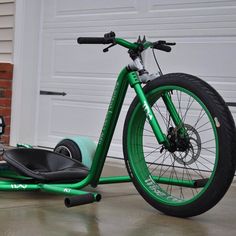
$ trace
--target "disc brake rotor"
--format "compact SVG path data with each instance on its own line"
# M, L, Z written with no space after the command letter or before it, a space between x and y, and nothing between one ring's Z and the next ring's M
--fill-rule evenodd
M177 151L173 153L172 154L173 158L180 164L185 165L190 165L196 161L200 155L201 151L201 139L196 129L190 125L186 124L184 125L189 137L189 147L183 152Z

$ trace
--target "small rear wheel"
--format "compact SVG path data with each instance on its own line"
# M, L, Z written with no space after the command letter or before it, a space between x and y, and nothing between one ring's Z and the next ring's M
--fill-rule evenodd
M135 186L139 192L147 202L157 209L169 215L184 217L188 217L198 215L206 211L212 207L223 197L230 185L234 175L235 169L235 159L236 155L234 147L236 143L236 135L234 122L231 113L220 95L211 87L206 83L198 78L185 74L169 74L158 78L148 83L144 88L144 92L151 107L162 129L172 144L172 148L168 150L162 145L158 143L140 104L136 97L130 107L126 118L123 135L123 148L125 160L128 171ZM180 127L176 127L162 99L162 94L168 92L178 113L182 120L188 135L187 141L180 138L178 131Z
M82 162L82 155L80 149L76 143L69 139L64 139L58 143L54 149L54 152L56 152L64 155L73 159L75 159L81 162Z

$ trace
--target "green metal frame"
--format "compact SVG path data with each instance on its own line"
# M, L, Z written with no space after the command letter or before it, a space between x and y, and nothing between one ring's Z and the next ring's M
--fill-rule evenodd
M166 136L162 131L146 98L137 74L135 71L130 71L125 67L119 74L107 113L94 156L92 165L88 175L84 180L76 183L65 183L55 184L32 183L33 179L20 175L15 172L8 169L0 169L0 177L7 178L11 178L11 180L0 181L0 191L29 191L40 190L59 194L70 195L81 195L86 194L89 192L78 190L88 185L95 187L99 184L109 184L129 182L131 181L129 176L100 177L108 151L114 132L122 106L129 85L134 89L147 117L157 139L159 143L168 147L169 142ZM176 125L180 127L182 122L168 94L164 94L163 99ZM166 183L175 185L179 185L187 187L191 187L195 186L194 181L183 180L183 181L165 178L161 178L157 177L155 180L160 183ZM118 44L129 49L137 49L140 45L137 43L131 43L125 40L116 37L116 44ZM143 45L145 49L151 46L151 43L147 42ZM97 193L92 193L94 197L94 201L98 201ZM24 145L23 147L28 147Z

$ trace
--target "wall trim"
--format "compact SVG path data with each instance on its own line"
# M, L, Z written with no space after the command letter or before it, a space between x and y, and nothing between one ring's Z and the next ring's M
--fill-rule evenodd
M13 58L14 69L13 74L13 84L12 107L11 132L10 133L10 145L15 146L20 139L23 142L30 143L34 145L35 141L37 113L37 104L39 93L38 82L39 76L38 71L40 47L41 10L42 0L17 0L15 4L14 51Z

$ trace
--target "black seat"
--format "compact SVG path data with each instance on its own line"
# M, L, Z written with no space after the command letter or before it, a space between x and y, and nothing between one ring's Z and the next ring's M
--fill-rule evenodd
M12 149L5 151L3 158L9 165L13 167L21 174L25 176L31 177L36 180L47 182L59 181L66 182L70 181L81 180L85 178L88 174L88 168L78 161L74 159L68 157L54 152L40 149L25 149Z

